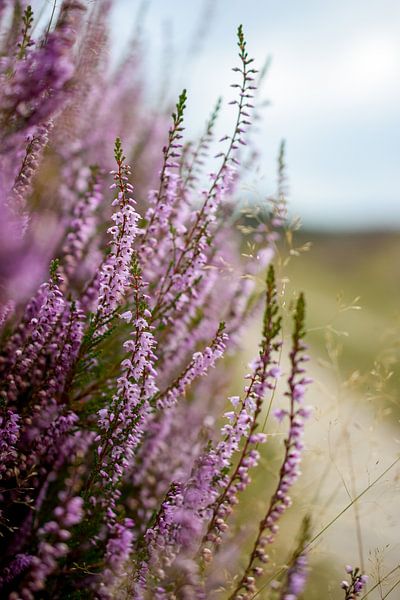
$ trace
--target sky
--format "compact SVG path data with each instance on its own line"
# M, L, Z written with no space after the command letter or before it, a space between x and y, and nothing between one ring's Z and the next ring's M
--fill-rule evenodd
M187 88L189 97L186 114L187 135L194 136L200 134L217 97L222 95L225 101L217 132L224 134L232 129L235 115L233 107L226 104L234 97L230 84L236 80L231 69L237 64L236 31L238 24L243 24L250 54L260 67L269 56L271 63L261 96L269 100L256 138L261 154L258 169L251 183L261 197L273 192L276 175L276 158L281 138L286 140L291 213L300 217L305 226L326 229L400 228L400 0L144 0L116 0L111 26L113 47L116 54L122 50L137 22L141 5L146 7L140 20L144 44L143 59L146 63L150 89L149 102L172 104L183 87Z
M172 99L183 86L188 87L189 98L186 122L193 133L200 131L210 109L220 93L228 101L233 96L229 86L234 79L231 69L236 63L235 32L239 23L243 23L249 50L260 66L267 56L271 56L271 64L264 88L264 96L269 99L258 138L261 154L258 186L261 193L273 191L276 157L280 139L286 139L291 209L308 227L349 228L400 227L400 0L246 0L150 0L143 22L144 35L151 47L147 57L155 83L169 79ZM117 45L126 37L135 22L138 0L120 0L114 16L114 34ZM233 118L233 111L225 105L220 125L228 130ZM197 39L197 52L193 56L192 39Z

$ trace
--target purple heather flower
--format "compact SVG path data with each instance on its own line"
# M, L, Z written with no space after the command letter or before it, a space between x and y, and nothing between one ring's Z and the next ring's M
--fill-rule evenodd
M289 415L289 414L288 410L281 408L277 408L279 409L274 409L273 414L276 419L280 422L282 422L285 417Z
M134 207L135 202L130 195L134 190L128 179L130 172L130 167L124 164L120 139L117 138L115 149L118 171L111 171L114 179L113 189L117 189L117 194L112 204L117 207L111 218L115 224L107 230L111 237L111 252L104 262L100 271L99 282L99 289L97 313L97 319L104 323L111 316L118 307L132 281L130 269L133 257L133 243L138 231L137 223L139 216Z
M31 132L27 135L24 145L25 147L21 163L15 176L15 181L6 201L6 205L10 211L14 218L19 218L21 225L21 236L25 234L28 224L29 217L26 209L27 199L32 189L32 180L40 164L43 152L48 143L49 134L54 124L50 121L33 128ZM3 157L3 168L6 168L6 159Z
M95 215L97 209L102 201L103 196L99 180L98 169L94 168L86 174L84 181L84 191L78 194L78 198L73 208L66 238L62 248L63 258L62 260L64 273L69 279L73 278L77 271L82 273L82 261L86 253L90 252L90 244L96 232L97 221Z
M343 600L354 600L358 597L365 587L368 580L367 576L361 573L360 569L358 568L353 569L350 565L347 565L345 569L347 574L350 575L350 581L345 580L341 582L341 587L344 591L345 595Z
M285 588L282 592L281 596L281 600L297 600L304 590L307 581L308 573L308 562L307 555L304 551L296 558L294 563L290 568L287 574L287 582Z
M75 40L85 7L82 3L75 0L63 2L59 19L55 30L48 35L44 43L29 51L25 59L16 61L12 68L12 75L3 88L0 103L4 115L2 124L6 128L11 127L14 132L41 123L48 119L60 109L67 99L65 88L67 82L73 77L74 67L71 54L71 47Z
M3 569L3 573L0 577L0 591L7 585L17 578L24 574L25 571L31 566L33 557L28 554L17 554L13 560Z
M288 380L288 390L286 394L290 401L289 416L289 429L285 444L285 452L277 486L273 494L265 516L260 522L258 534L244 574L236 585L230 599L236 598L242 589L246 595L252 593L256 590L254 580L250 584L248 579L253 571L258 562L265 564L270 560L264 548L273 543L279 530L278 523L282 515L291 504L291 499L288 493L300 474L299 468L301 457L303 429L306 416L301 412L303 396L305 389L305 385L298 385L303 369L299 367L303 362L305 346L303 340L305 334L304 325L305 311L304 296L300 294L296 306L294 317L293 345L290 353L291 369Z
M126 571L129 567L129 559L133 544L133 521L127 517L122 523L114 523L109 527L105 558L105 567L101 575L101 580L98 589L99 597L107 600L114 597L113 588L117 583L119 579L127 575Z
M9 300L5 305L1 306L0 307L0 331L7 321L7 320L12 314L15 309L15 304L13 301Z
M192 384L195 379L206 375L210 368L214 367L218 359L223 355L228 337L221 325L211 345L207 347L202 351L197 352L193 355L190 363L180 376L167 388L166 392L161 393L158 398L157 403L159 408L171 407L185 392L188 387Z
M66 528L70 527L80 522L83 516L83 512L82 508L83 502L82 498L78 497L71 497L65 492L60 492L59 496L60 500L60 504L54 511L54 520L48 521L38 530L38 536L39 542L36 555L32 556L29 567L22 580L19 586L20 590L20 597L29 600L33 600L35 592L39 591L45 587L46 580L57 567L59 559L65 556L69 552L69 548L65 541L66 537L64 533L68 531Z
M31 319L28 325L30 332L30 336L23 346L15 348L15 352L12 358L12 365L5 379L6 387L4 393L10 402L14 402L18 394L29 386L30 382L27 376L36 367L38 356L46 346L54 332L57 323L65 308L65 300L59 286L59 280L55 277L48 283L42 285L40 290L41 298L41 304L39 310Z
M144 316L147 311L145 303L144 284L137 264L132 270L132 274L135 302L135 318L132 323L133 329L131 336L123 345L126 355L121 364L122 373L118 379L116 392L107 406L98 412L98 421L99 433L95 439L97 447L98 472L107 492L103 495L102 504L109 509L109 518L114 519L113 509L119 496L118 484L139 446L150 412L150 401L157 393L155 362L157 358L154 354L156 343L152 330Z
M17 456L16 444L18 440L20 428L20 415L11 410L6 410L3 415L0 415L0 478L3 478L6 473L9 466L16 460Z

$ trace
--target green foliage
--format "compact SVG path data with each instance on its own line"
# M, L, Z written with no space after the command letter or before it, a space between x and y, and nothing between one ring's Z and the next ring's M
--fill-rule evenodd
M118 165L121 165L126 159L126 158L123 153L121 138L117 137L115 141L114 152L114 156L116 161Z
M213 111L207 124L206 133L209 137L211 135L215 126L222 104L222 97L218 97L216 104Z
M172 117L174 125L174 129L177 131L181 131L180 127L183 122L183 116L186 106L187 96L187 92L184 88L179 97L178 101L176 105L176 112L172 112Z
M164 183L165 169L168 163L169 158L174 158L176 153L173 150L173 145L177 140L181 138L181 133L183 130L183 121L184 111L186 107L187 95L186 89L183 89L180 95L177 103L175 112L172 113L173 126L169 130L168 141L167 145L163 147L164 162L160 178L160 183L159 196L160 198Z
M242 23L238 26L237 35L238 40L237 44L240 50L240 55L241 59L243 57L245 52L246 42L244 38L243 27Z
M305 301L304 294L300 293L297 300L294 315L294 322L293 341L296 345L301 339L305 337L306 333L305 324Z
M28 5L25 10L22 18L23 26L21 31L22 37L22 41L18 43L19 51L17 55L18 60L24 58L27 49L31 42L30 30L33 24L33 12L31 6L32 5Z
M240 52L239 51L239 56L245 65L247 65L251 63L254 59L250 58L249 60L248 55L248 54L246 50L246 42L243 31L243 27L242 24L240 24L237 31L237 36L238 40L237 44L239 48Z
M261 347L261 352L264 352L269 343L278 336L282 326L282 319L279 314L279 307L277 299L277 291L275 275L275 271L273 265L270 265L267 273L266 284L266 301L263 319L263 325ZM273 347L276 350L278 346L275 343Z
M50 274L50 278L54 284L58 282L58 271L60 263L59 259L55 259L51 261L49 272Z
M93 380L101 378L102 372L101 359L104 353L104 346L106 341L109 340L115 343L113 336L115 327L111 326L104 333L98 334L99 324L94 315L92 314L82 342L80 355L75 368L75 376L73 382L74 386L79 389L85 388ZM107 322L112 321L109 318Z

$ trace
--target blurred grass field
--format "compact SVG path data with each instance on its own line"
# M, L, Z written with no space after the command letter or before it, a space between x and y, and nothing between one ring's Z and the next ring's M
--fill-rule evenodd
M326 514L321 513L321 523L325 523L367 486L399 455L400 384L399 351L400 329L400 234L396 232L329 233L299 232L296 237L298 246L311 241L311 250L288 263L287 274L293 288L305 290L307 301L308 340L313 361L318 363L315 389L310 395L316 407L316 423L310 425L310 450L305 462L305 477L300 495L319 486L315 463L319 458L325 461L328 453L330 468L325 496L328 502ZM398 507L395 497L398 486L398 467L384 482L380 482L330 530L315 553L314 560L325 567L319 571L325 574L323 585L319 586L316 581L304 597L317 598L323 589L328 590L327 598L340 598L341 594L328 575L331 556L342 556L351 564L363 562L363 566L370 575L370 588L383 574L398 564L398 541L400 532L397 519ZM385 592L378 589L368 595L368 599L381 598ZM341 564L331 564L332 573L339 577Z
M310 241L310 250L290 259L283 272L290 297L300 290L306 293L308 337L311 359L308 370L314 380L306 399L314 408L314 414L306 429L306 447L303 466L303 474L294 489L294 505L284 518L278 544L272 551L269 573L278 572L290 557L295 541L301 517L310 513L313 519L313 535L317 534L378 477L399 455L400 379L399 359L400 319L400 233L371 232L365 233L321 233L302 231L295 234L294 247L302 247ZM349 563L363 568L370 576L369 589L387 572L398 564L400 531L397 518L398 506L396 498L400 477L398 465L330 527L312 547L311 561L315 568L304 596L308 600L339 600L343 598L340 582L344 576L344 565ZM250 548L254 532L246 515L255 514L261 518L275 484L281 458L284 429L269 418L267 430L273 436L262 452L262 460L253 478L255 483L245 492L239 525L245 532L242 551ZM245 352L247 359L253 355L259 326L255 323L247 337ZM385 584L368 594L368 600L379 600L400 574L396 572ZM269 597L269 584L257 598Z
M365 374L372 370L377 359L389 367L392 374L387 380L388 389L395 395L400 388L400 371L397 364L398 352L397 335L400 331L400 233L393 232L341 233L319 233L303 231L296 234L296 245L312 242L310 251L290 261L287 267L287 274L294 288L304 290L307 300L308 341L321 358L327 359L327 334L331 333L339 341L341 349L337 364L345 377L355 372ZM393 402L394 413L398 416L397 402Z

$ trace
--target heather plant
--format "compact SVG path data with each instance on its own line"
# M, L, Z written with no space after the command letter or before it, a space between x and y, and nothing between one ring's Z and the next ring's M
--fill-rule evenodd
M304 398L311 380L306 371L306 305L303 293L291 302L272 262L282 267L276 244L283 237L291 244L292 229L287 222L284 147L279 152L277 193L261 212L245 221L234 205L256 102L257 73L240 25L237 31L238 61L230 109L237 111L233 131L217 142L216 167L207 177L203 172L213 148L215 123L224 104L219 99L202 135L195 141L185 140L186 89L182 91L169 121L163 113L152 113L144 106L139 41L133 40L128 53L114 69L108 65L108 21L112 3L107 0L92 3L64 0L41 33L31 7L23 2L0 2L2 37L0 72L0 319L2 342L0 358L0 501L0 596L12 600L42 598L225 598L240 600L263 597L293 600L302 596L308 576L311 544L319 537L309 516L303 518L299 538L285 568L277 571L267 552L278 536L280 522L291 505L291 490L300 474L304 428L311 411ZM269 437L265 415L280 394L281 403L272 409L274 417L285 429L282 458L273 493L268 501L249 553L243 558L241 533L235 525L241 501ZM249 367L241 394L230 395L229 389L241 340L249 322L262 311L259 349ZM359 597L367 579L359 569L346 568L350 581L341 582L344 599ZM289 368L281 364L286 354Z

